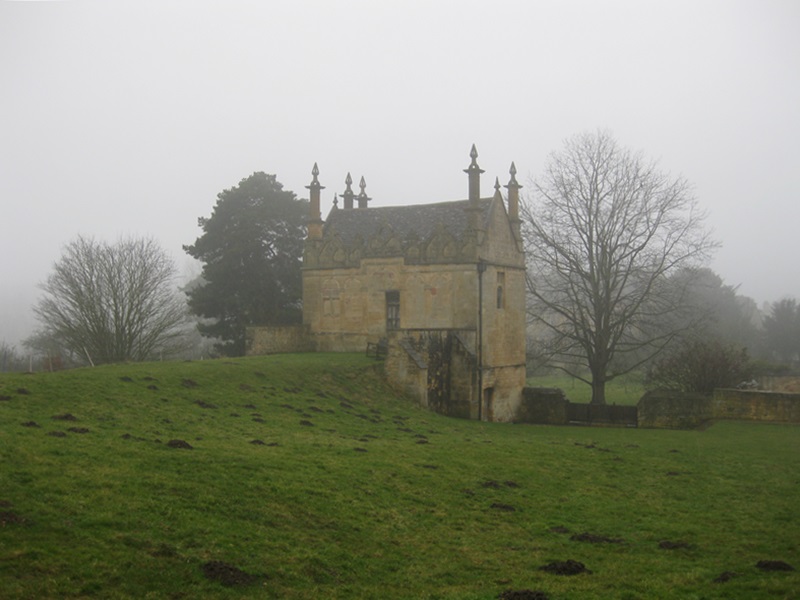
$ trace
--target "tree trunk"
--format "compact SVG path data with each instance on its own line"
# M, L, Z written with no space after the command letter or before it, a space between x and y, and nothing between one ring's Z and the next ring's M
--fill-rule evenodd
M605 380L601 378L597 377L593 377L592 384L592 393L591 404L606 405L605 390Z

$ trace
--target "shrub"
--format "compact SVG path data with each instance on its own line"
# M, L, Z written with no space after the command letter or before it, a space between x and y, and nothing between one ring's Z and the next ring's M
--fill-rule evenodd
M732 344L727 344L717 340L693 340L685 343L653 363L646 377L645 385L647 389L667 389L707 394L712 393L715 388L726 387L734 387L752 378L753 368L746 349Z

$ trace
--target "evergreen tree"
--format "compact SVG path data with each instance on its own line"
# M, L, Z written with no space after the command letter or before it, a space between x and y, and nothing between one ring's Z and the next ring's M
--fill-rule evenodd
M207 321L198 326L203 335L223 340L216 348L227 355L243 355L245 348L245 327L252 325L271 325L295 323L301 320L302 283L301 278L302 254L305 235L304 221L307 210L305 201L298 200L293 192L285 190L274 175L258 172L240 181L239 185L218 194L218 199L211 216L197 219L204 233L191 245L183 246L186 252L203 263L201 284L187 291L190 310Z

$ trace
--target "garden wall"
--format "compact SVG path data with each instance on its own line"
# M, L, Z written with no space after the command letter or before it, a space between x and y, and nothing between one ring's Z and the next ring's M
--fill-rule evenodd
M525 387L522 392L522 400L515 421L522 423L563 425L568 424L568 407L569 403L562 389L556 388L537 388Z
M671 391L655 391L646 393L638 403L638 423L640 427L671 428L694 428L717 419L750 420L785 423L800 423L800 394L781 393L756 390L717 389L712 396L707 396Z

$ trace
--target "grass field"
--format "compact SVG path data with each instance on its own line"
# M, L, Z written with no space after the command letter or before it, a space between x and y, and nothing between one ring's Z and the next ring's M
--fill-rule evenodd
M576 403L589 403L591 399L591 386L573 377L561 374L562 375L552 375L532 377L528 378L527 384L532 387L552 387L562 389L569 400ZM640 375L636 374L631 374L613 380L606 384L606 400L608 404L627 405L636 405L645 392Z
M800 569L800 427L721 421L705 431L681 431L505 425L450 419L418 409L385 387L373 362L354 355L285 355L234 360L124 365L51 373L0 376L0 598L364 598L491 599L508 590L541 590L549 599L720 598L800 598L800 572L757 569L758 561L781 561ZM590 571L568 576L541 569L556 562Z

